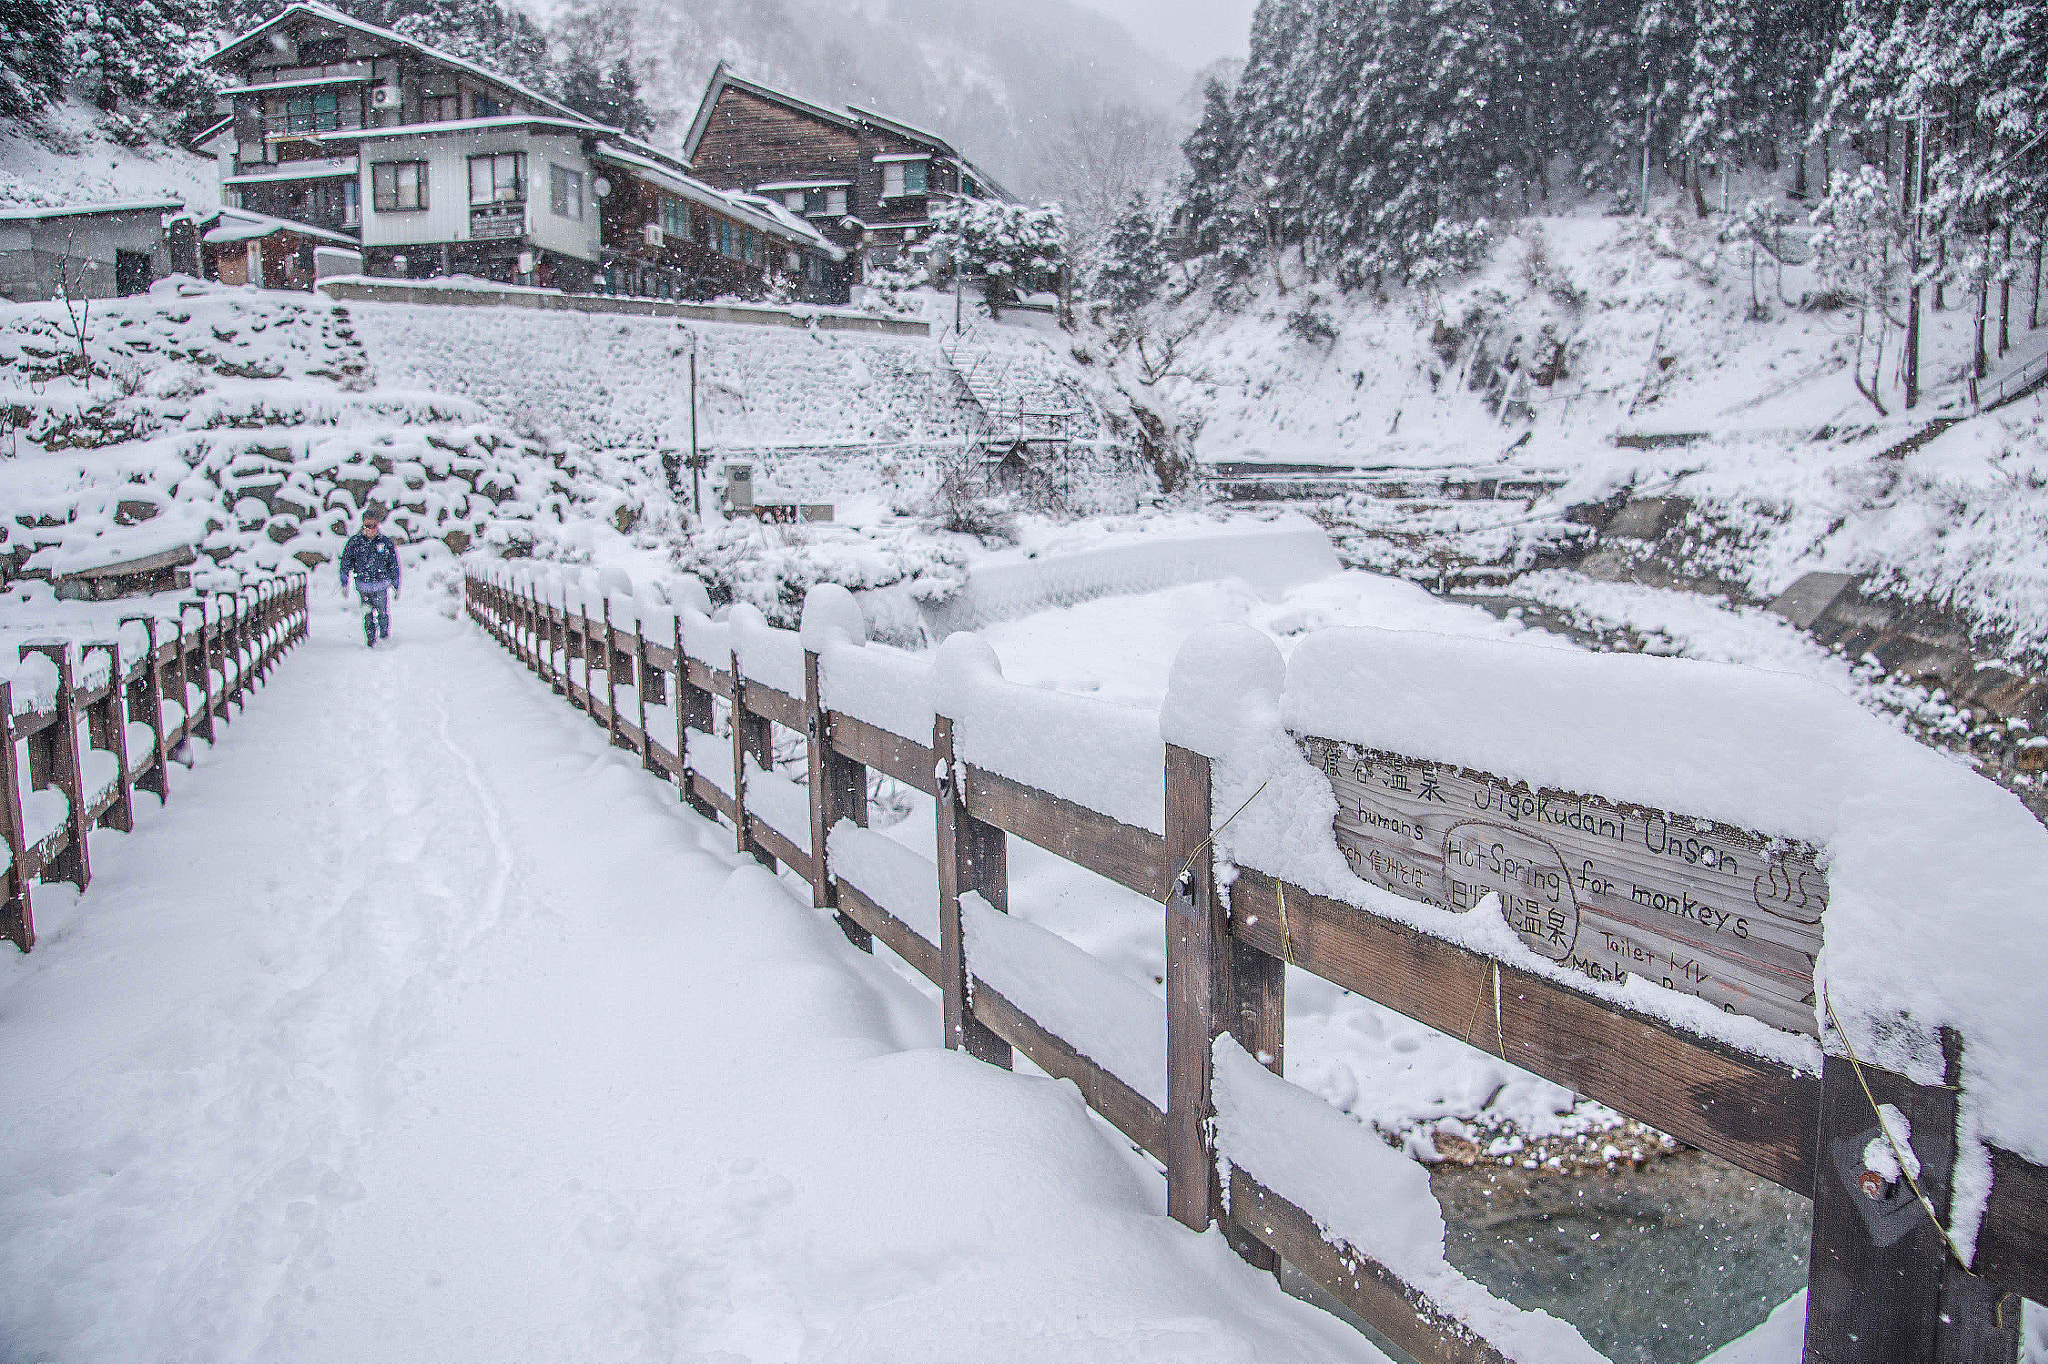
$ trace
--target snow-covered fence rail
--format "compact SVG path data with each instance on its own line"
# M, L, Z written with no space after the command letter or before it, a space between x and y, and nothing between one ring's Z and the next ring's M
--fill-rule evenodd
M116 637L79 644L64 638L36 640L19 645L20 668L0 682L0 855L5 857L0 933L26 953L36 941L30 887L34 882L68 881L82 891L91 879L89 832L98 827L132 831L134 789L168 799L171 755L194 734L212 743L218 726L246 704L246 695L307 632L306 575L294 574L251 581L235 591L219 591L180 603L176 616L151 613L122 617Z
M1809 1361L2014 1360L2018 1298L2048 1298L2048 1069L2024 1034L2042 1018L2042 933L2024 910L2048 884L2048 843L2031 817L1977 779L1818 693L1736 670L1371 631L1333 631L1298 645L1289 664L1249 629L1199 636L1183 649L1160 716L1008 683L982 641L957 635L926 657L867 643L858 604L838 587L813 588L799 633L772 629L745 606L713 621L705 597L658 607L535 571L476 570L466 582L471 617L705 813L732 823L741 849L794 870L858 945L879 939L941 988L946 1045L1007 1066L1014 1050L1078 1086L1090 1105L1166 1167L1170 1214L1196 1230L1218 1223L1241 1256L1269 1269L1288 1259L1418 1360L1537 1362L1600 1358L1569 1324L1507 1304L1451 1267L1425 1172L1360 1124L1283 1078L1286 965L1310 972L1606 1104L1814 1200L1807 1354ZM1327 773L1330 744L1412 755L1514 792L1601 791L1572 809L1680 810L1781 838L1755 842L1757 895L1825 874L1832 897L1811 1030L1774 994L1763 1018L1723 1012L1701 993L1586 969L1534 949L1503 912L1396 893L1358 877L1340 839L1347 811ZM1019 837L1163 905L1166 1000L1007 909L1006 837ZM865 826L870 771L934 797L937 864ZM803 736L809 778L802 786L773 771L774 729ZM1945 944L1939 953L1906 951L1899 933ZM1550 873L1521 857L1532 890ZM1526 842L1542 822L1505 820ZM1905 903L1926 921L1887 921Z

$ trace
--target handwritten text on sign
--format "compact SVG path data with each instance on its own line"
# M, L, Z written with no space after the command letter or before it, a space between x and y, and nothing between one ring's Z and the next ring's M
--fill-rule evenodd
M1335 835L1357 876L1394 893L1459 913L1474 909L1492 893L1509 923L1533 950L1594 979L1616 981L1636 974L1786 1030L1815 1033L1812 974L1828 887L1810 846L1706 821L1592 797L1541 791L1481 772L1313 737L1299 740L1309 760L1329 777L1338 802Z

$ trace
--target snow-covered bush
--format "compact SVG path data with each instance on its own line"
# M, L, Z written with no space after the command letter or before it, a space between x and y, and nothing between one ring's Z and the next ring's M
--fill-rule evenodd
M1058 204L1027 205L965 199L954 201L933 213L934 234L929 240L932 257L950 260L954 269L982 276L984 295L992 317L1021 294L1048 286L1066 258L1066 229L1063 211Z

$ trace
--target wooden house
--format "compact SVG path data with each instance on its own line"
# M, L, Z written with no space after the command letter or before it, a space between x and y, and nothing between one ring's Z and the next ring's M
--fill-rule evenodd
M855 270L891 264L917 249L931 229L931 211L955 197L1015 200L1006 190L941 137L860 107L834 110L743 79L719 63L682 148L699 178L726 191L754 193L805 219L852 256Z
M216 107L227 116L205 144L221 161L224 201L232 208L340 235L361 248L370 275L410 278L468 275L505 284L694 297L776 294L829 300L843 252L801 219L777 217L690 179L686 163L504 76L321 4L302 1L228 43L208 60L229 79ZM689 214L663 220L670 199L691 204Z

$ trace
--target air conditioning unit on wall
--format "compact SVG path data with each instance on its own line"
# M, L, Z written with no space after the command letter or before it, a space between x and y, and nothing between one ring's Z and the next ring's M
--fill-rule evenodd
M664 229L658 223L648 223L643 225L642 230L643 239L646 245L657 248L662 247L665 240Z
M370 93L370 103L373 110L396 109L401 106L402 96L399 87L386 85L374 87Z

